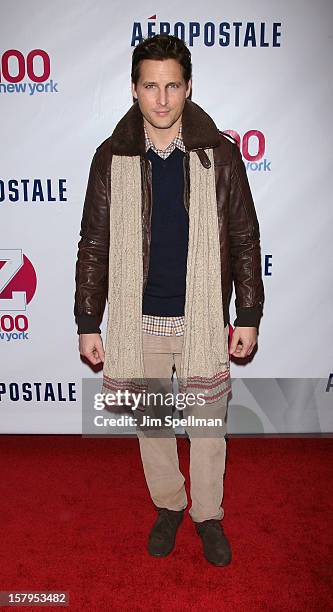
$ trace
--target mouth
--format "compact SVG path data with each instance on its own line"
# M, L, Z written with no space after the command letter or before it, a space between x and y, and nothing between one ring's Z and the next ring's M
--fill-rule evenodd
M155 111L155 115L156 114L161 117L163 117L167 115L170 111Z

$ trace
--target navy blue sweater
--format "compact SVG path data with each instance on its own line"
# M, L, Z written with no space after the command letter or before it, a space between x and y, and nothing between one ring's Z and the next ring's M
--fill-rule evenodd
M188 247L188 239L189 221L188 214L184 206L184 178L183 163L184 153L177 148L164 160L151 149L145 154L152 164L152 192L153 196L150 255L148 277L147 283L143 298L143 314L166 316L184 315L184 311L186 287L186 274Z

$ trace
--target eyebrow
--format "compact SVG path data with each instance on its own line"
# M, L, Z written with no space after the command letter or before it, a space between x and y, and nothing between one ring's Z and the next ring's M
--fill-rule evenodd
M158 83L153 81L146 81L142 84L145 85L158 85ZM171 81L166 84L166 86L171 84L175 84L180 85L183 83L180 81Z

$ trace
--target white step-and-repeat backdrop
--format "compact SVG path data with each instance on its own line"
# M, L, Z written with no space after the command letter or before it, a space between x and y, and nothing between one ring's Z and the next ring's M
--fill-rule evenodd
M0 214L1 226L0 259L0 432L5 433L81 433L82 378L100 379L102 372L94 372L80 359L73 310L75 264L83 202L90 162L97 146L107 137L131 104L130 83L131 52L142 37L163 31L183 37L191 49L193 62L193 100L207 110L221 130L230 130L238 137L254 197L260 225L266 301L254 359L244 367L232 363L233 393L229 406L229 429L230 433L333 432L332 199L332 24L333 8L331 0L302 0L219 2L142 2L98 0L58 0L50 4L40 0L3 0L0 9L0 91L1 119ZM106 311L102 328L104 340L107 318ZM231 321L236 316L232 296Z

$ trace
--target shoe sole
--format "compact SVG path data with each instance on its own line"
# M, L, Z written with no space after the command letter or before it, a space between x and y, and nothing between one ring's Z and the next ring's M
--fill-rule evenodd
M220 563L214 562L210 560L206 557L204 555L204 557L208 563L209 562L212 566L213 565L217 567L225 567L229 565L231 563L232 559L231 559L226 562Z
M157 558L163 558L167 556L172 552L174 548L171 549L171 550L166 553L153 553L147 549L150 556Z

